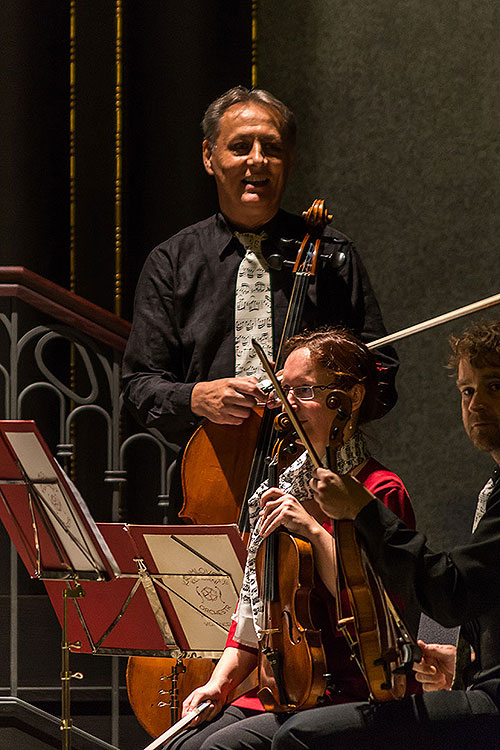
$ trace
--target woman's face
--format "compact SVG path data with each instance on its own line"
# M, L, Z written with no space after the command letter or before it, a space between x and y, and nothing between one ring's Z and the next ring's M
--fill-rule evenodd
M305 400L296 397L293 389L299 386L310 385L327 385L334 381L334 377L331 371L315 363L308 348L300 348L292 351L286 360L283 368L282 385L286 390L290 388L287 398L319 456L323 455L325 449L328 444L331 425L335 415L334 411L326 406L326 401L329 390L315 389L313 398ZM358 410L363 397L354 399L353 407ZM361 386L355 386L349 393L353 394L353 390Z

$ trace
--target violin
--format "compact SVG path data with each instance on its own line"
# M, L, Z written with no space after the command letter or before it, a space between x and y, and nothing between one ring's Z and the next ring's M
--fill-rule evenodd
M256 561L257 582L264 609L264 624L259 645L258 669L259 687L258 696L266 710L281 713L313 708L324 695L326 690L326 659L321 637L321 629L312 617L311 596L315 586L313 550L310 542L279 528L272 532L263 542L258 551ZM269 467L269 487L279 487L279 461L283 440L278 440Z
M405 674L411 670L413 662L421 659L421 650L413 640L379 578L374 571L356 535L353 520L334 521L334 533L337 563L337 626L345 637L350 648L352 657L358 665L365 680L371 698L378 701L385 701L403 697L406 687ZM332 390L328 396L325 404L334 412L326 451L329 467L335 472L337 449L344 443L344 430L351 417L352 405L348 394L340 390ZM282 405L316 468L322 465L305 432L290 406L261 347L254 341L256 351L281 400ZM345 614L342 607L341 590L347 591L350 608L349 614Z
M184 502L179 515L196 524L238 523L241 532L248 531L247 501L266 477L267 468L266 459L270 455L275 439L273 432L273 416L269 410L256 408L242 425L236 426L216 424L206 421L196 430L187 445L182 462L181 475ZM283 343L299 330L308 288L317 273L323 231L332 218L326 208L323 200L315 200L309 209L303 213L308 230L299 248L295 262L284 260L280 255L274 255L269 258L270 267L278 270L287 265L293 266L294 283L276 359L276 369L280 369L283 363ZM334 261L333 255L325 256L327 262Z
M346 590L349 601L349 612L344 614L341 593L337 597L337 628L341 630L348 642L352 655L361 671L373 700L384 701L403 697L406 689L405 672L410 671L413 661L420 659L419 647L412 643L410 635L358 541L353 520L335 520L334 525L334 535L336 543L338 591ZM339 390L332 390L328 396L325 404L336 413L331 425L329 444L326 451L328 468L337 471L336 459L337 449L342 445L344 428L351 418L351 400L348 394Z

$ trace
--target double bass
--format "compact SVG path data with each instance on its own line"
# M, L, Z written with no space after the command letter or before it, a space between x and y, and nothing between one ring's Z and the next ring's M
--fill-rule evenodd
M269 410L256 408L241 426L220 425L206 421L194 433L184 452L181 473L184 502L179 515L198 525L203 524L237 523L242 532L247 529L248 521L246 502L265 477L267 470L266 458L270 453L275 438L273 428L274 414ZM205 658L129 657L127 671L127 688L130 703L139 722L153 736L157 736L179 719L181 704L193 688L207 680L215 665L215 660ZM343 240L323 237L324 229L332 220L323 200L316 199L307 211L302 212L308 229L300 244L295 261L288 261L278 254L269 258L270 267L279 270L283 267L290 267L294 276L293 287L276 360L276 368L281 367L283 358L283 344L291 336L298 332L308 289L317 274L320 261L341 266L345 257L342 251ZM321 255L321 245L326 239L333 247L331 254Z

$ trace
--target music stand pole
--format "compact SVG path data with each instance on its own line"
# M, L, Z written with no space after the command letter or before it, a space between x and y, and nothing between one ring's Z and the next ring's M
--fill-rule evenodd
M62 750L71 750L71 736L72 722L70 712L71 701L70 692L70 682L72 678L79 679L83 679L83 674L79 672L73 674L70 670L69 666L70 646L78 648L80 644L79 642L72 643L68 642L67 603L68 598L82 598L86 594L78 582L74 588L65 588L63 591L63 621L61 651L61 684L62 688L61 711Z

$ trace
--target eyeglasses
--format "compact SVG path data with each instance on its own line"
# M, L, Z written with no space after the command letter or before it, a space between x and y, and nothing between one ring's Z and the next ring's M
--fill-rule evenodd
M338 384L333 382L326 385L305 385L293 387L284 385L282 389L287 398L289 393L293 393L295 399L302 401L305 401L314 399L315 390L329 390L337 388ZM279 403L281 400L274 388L269 394L268 399L268 403L270 402Z

